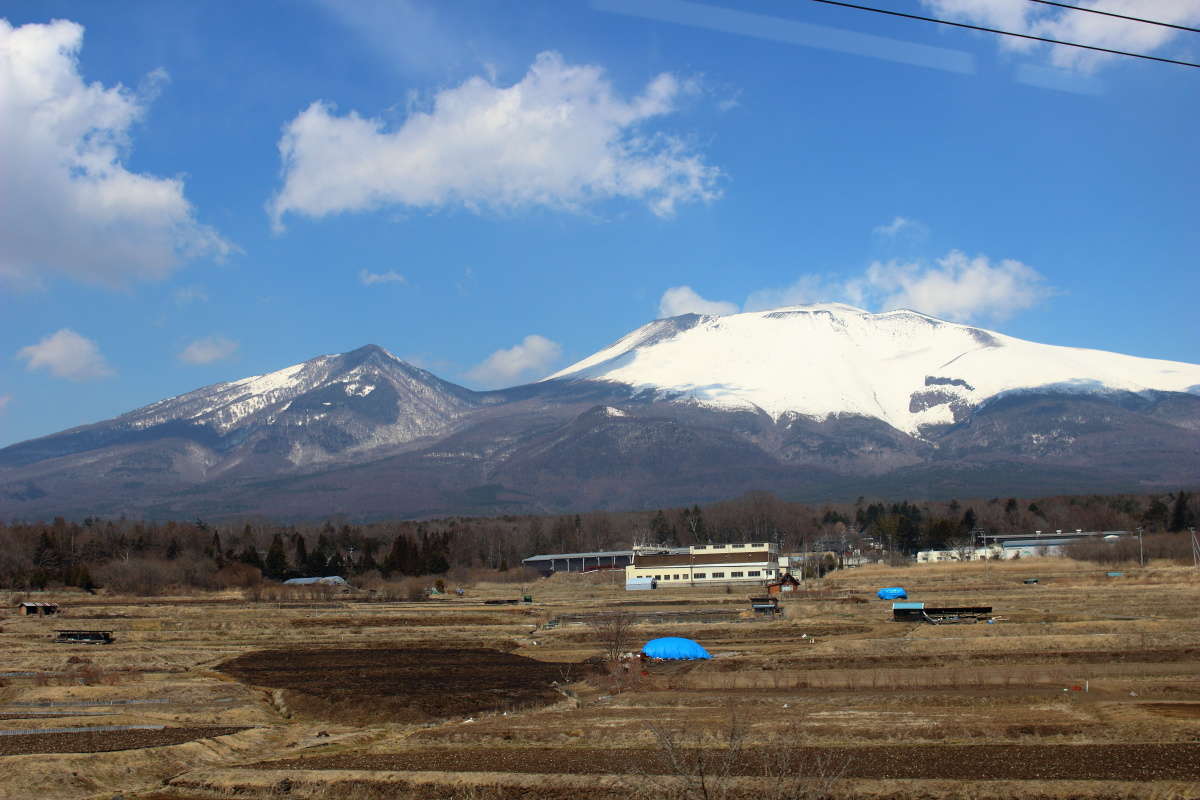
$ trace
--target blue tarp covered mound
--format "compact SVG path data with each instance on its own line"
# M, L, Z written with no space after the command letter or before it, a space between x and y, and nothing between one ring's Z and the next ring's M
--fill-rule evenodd
M689 639L677 637L666 637L651 640L646 643L641 651L647 656L653 658L677 660L710 659L711 655L698 643Z
M907 594L904 588L898 587L886 587L878 590L877 594L878 598L887 600L907 598Z

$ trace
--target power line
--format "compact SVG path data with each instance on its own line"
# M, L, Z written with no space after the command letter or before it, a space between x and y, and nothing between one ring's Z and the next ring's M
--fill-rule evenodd
M927 21L962 28L1054 44L1079 48L1094 51L1196 68L1200 68L1200 64L1095 46L1076 43L963 23L866 6L835 0L812 0L815 2L922 21Z
M1090 13L1147 24L1171 28L1186 31L1200 33L1200 28L1196 28L1164 22L1120 14L1112 12L1072 5L1054 0L1028 0L1032 2L1082 12Z

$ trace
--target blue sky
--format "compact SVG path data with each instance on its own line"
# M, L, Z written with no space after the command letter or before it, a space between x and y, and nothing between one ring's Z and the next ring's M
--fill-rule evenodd
M70 3L40 0L0 3L0 378L0 446L109 417L171 395L373 342L450 380L477 388L526 382L589 354L656 316L695 310L723 312L826 300L849 301L873 310L904 306L1038 341L1196 362L1200 162L1195 155L1200 70L1000 41L994 36L799 1L703 5L674 0L513 2ZM1012 0L879 0L880 6L1200 62L1200 37ZM1088 5L1197 26L1200 6L1186 0L1089 0Z

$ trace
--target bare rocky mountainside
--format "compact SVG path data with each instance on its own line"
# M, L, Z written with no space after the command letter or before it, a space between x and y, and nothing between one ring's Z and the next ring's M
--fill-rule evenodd
M711 501L762 488L800 501L868 495L928 497L1167 489L1200 484L1200 366L1029 342L907 311L873 314L842 305L829 304L723 316L688 315L653 322L539 383L482 393L449 383L372 345L339 355L322 356L269 374L202 388L108 420L0 449L0 518L53 516L216 517L260 513L289 519L342 513L354 518L654 507Z

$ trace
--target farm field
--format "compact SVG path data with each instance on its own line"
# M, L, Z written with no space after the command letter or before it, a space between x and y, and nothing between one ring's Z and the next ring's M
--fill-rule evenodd
M527 584L483 585L421 603L369 603L350 596L291 603L259 602L235 594L149 599L61 594L62 617L15 617L13 599L1 624L0 762L6 770L0 797L196 800L203 798L648 798L653 797L1200 798L1200 575L1194 569L1154 564L1111 579L1093 564L1043 558L1020 562L863 568L836 572L785 599L782 618L752 618L745 588L676 588L626 593L615 574L561 575ZM626 651L660 635L693 637L714 655L704 663L605 663L612 636L587 622L596 613L632 614ZM894 584L930 605L991 605L995 624L930 625L890 622L890 603L874 598L875 589ZM111 629L112 645L53 644L54 628ZM524 594L535 602L496 605Z

